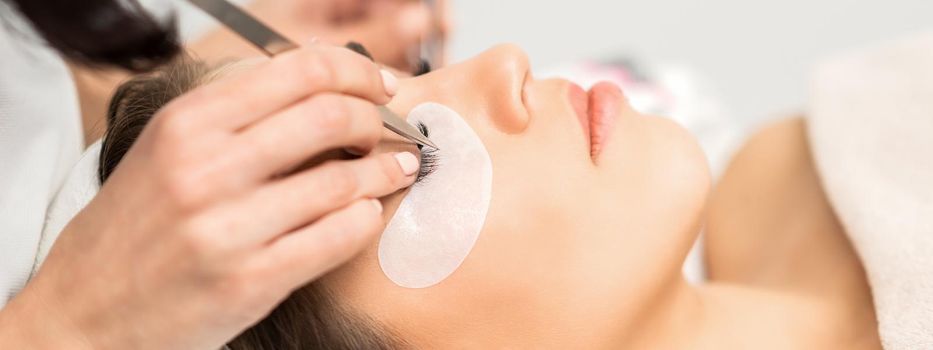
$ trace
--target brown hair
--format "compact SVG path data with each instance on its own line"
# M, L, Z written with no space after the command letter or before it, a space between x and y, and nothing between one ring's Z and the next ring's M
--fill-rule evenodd
M402 342L390 332L376 322L340 305L335 299L335 294L319 283L311 283L297 290L260 322L240 335L227 345L232 350L377 349L392 349L401 347ZM150 74L138 76L122 84L116 91L111 101L107 116L108 128L103 141L99 166L100 182L106 181L152 117L159 109L175 98L196 87L209 81L217 67L212 67L188 57L184 57Z
M133 71L146 71L172 59L181 49L174 15L163 21L154 18L135 0L10 0L9 3L31 22L36 30L44 37L48 44L70 59L84 64L114 66Z

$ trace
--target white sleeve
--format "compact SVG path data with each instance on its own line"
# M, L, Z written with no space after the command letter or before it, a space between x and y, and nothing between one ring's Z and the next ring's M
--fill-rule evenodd
M81 211L93 198L99 190L98 166L101 148L101 140L90 146L69 174L60 190L53 199L47 211L45 224L41 237L34 272L38 269L47 256L51 248L61 232L77 213Z

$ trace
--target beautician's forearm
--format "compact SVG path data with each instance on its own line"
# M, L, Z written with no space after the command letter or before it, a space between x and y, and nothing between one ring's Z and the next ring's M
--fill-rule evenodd
M0 349L29 349L44 350L71 349L78 350L89 349L96 349L82 332L63 315L51 309L51 303L43 301L34 288L28 288L10 302L4 309L0 310Z

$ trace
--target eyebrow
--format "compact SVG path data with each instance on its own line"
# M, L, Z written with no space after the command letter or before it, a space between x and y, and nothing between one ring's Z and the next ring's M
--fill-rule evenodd
M368 58L370 61L375 62L374 58L370 52L360 43L355 41L348 41L344 46L344 47L361 55ZM413 72L411 72L412 76L418 76L430 73L433 69L430 63L426 60L422 58L418 60L417 66L415 68Z
M354 41L349 41L345 44L345 48L346 48L368 58L371 61L375 62L375 61L372 55L361 43Z

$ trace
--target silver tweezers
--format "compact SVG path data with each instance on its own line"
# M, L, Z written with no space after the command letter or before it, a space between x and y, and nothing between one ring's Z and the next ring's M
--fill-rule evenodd
M290 50L298 48L298 46L289 40L238 7L225 0L189 0L192 4L207 13L271 57ZM386 128L419 145L432 147L438 149L436 145L416 128L384 106L378 106L383 123Z

